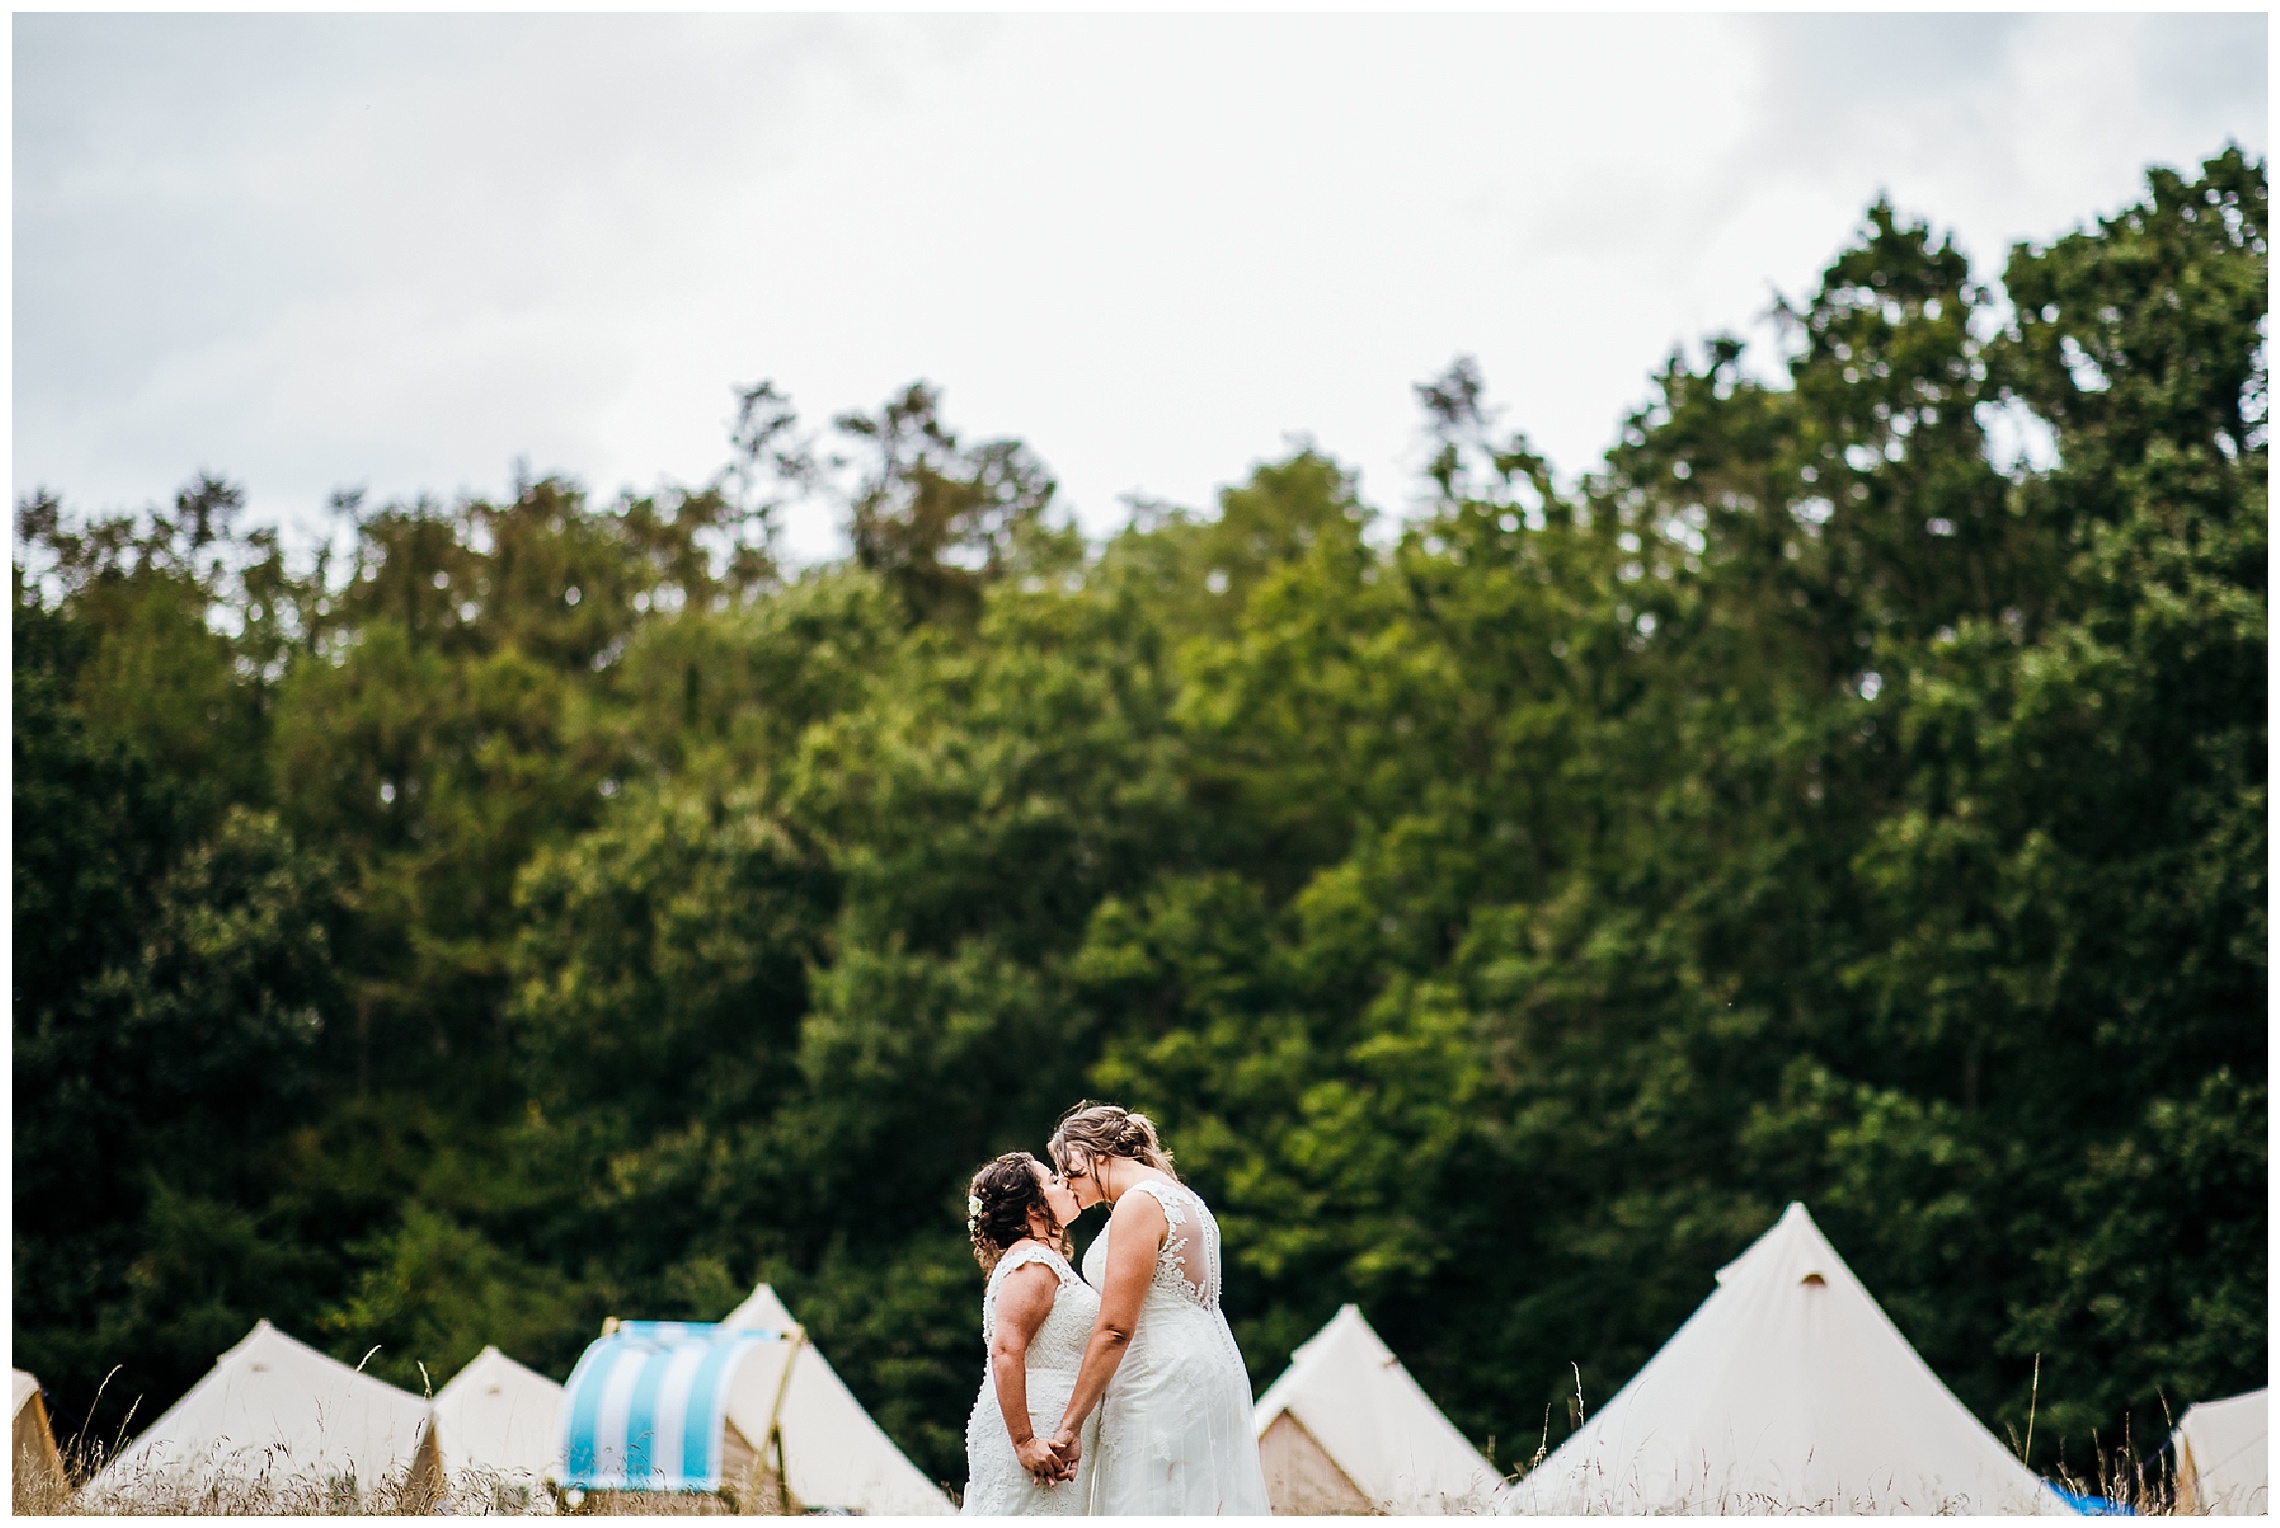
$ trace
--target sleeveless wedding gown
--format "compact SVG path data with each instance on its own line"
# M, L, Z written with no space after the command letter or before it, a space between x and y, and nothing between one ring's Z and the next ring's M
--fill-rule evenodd
M1031 1339L1026 1356L1026 1397L1034 1432L1048 1439L1058 1430L1098 1313L1099 1298L1060 1255L1035 1243L1024 1243L1005 1254L990 1273L983 1300L984 1344L994 1339L997 1297L1007 1275L1032 1262L1048 1265L1060 1284L1052 1309ZM992 1372L988 1366L967 1426L969 1476L961 1510L970 1515L1086 1515L1095 1465L1095 1421L1088 1419L1081 1436L1082 1451L1075 1480L1043 1488L1019 1465L999 1402Z
M1201 1198L1182 1184L1150 1179L1136 1183L1126 1192L1146 1192L1160 1204L1170 1225L1129 1345L1096 1413L1099 1427L1091 1511L1099 1515L1260 1515L1270 1512L1253 1422L1247 1369L1219 1306L1221 1262L1218 1225ZM1106 1271L1110 1230L1104 1229L1084 1257L1086 1275L1097 1289Z

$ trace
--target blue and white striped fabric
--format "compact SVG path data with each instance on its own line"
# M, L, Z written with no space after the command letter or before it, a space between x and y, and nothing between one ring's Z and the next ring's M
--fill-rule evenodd
M753 1348L781 1340L780 1334L765 1330L694 1323L626 1321L588 1347L567 1382L563 1405L562 1486L584 1490L707 1492L721 1489L725 1422L730 1388L740 1365Z

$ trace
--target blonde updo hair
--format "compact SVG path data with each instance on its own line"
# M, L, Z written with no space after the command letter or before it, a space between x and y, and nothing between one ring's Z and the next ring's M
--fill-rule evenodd
M1078 1104L1060 1119L1047 1146L1057 1169L1066 1174L1069 1165L1068 1150L1073 1148L1091 1157L1119 1157L1135 1160L1177 1179L1171 1154L1161 1146L1154 1123L1145 1115L1128 1111L1120 1106L1087 1100Z

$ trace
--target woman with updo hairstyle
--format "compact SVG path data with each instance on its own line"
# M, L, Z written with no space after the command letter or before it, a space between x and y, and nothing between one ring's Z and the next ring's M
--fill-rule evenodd
M1072 1110L1058 1123L1047 1149L1056 1162L1064 1160L1064 1154L1072 1150L1086 1156L1126 1157L1177 1181L1171 1154L1162 1147L1152 1120L1148 1116L1126 1110L1116 1105L1084 1103Z
M987 1356L985 1374L966 1428L969 1468L962 1511L978 1515L1082 1515L1089 1510L1091 1461L1080 1446L1069 1461L1058 1459L1044 1439L1065 1413L1097 1311L1098 1298L1069 1265L1067 1227L1079 1210L1068 1187L1027 1152L1009 1152L974 1173L966 1203L969 1236L978 1262L988 1276L981 1311Z
M1066 1114L1050 1138L1049 1153L1080 1208L1108 1204L1109 1223L1086 1251L1084 1276L1099 1293L1098 1312L1073 1389L1049 1446L1063 1469L1093 1458L1092 1511L1098 1515L1267 1515L1270 1509L1253 1427L1249 1377L1221 1307L1220 1228L1203 1199L1178 1179L1151 1119L1115 1105L1086 1102ZM1096 1442L1086 1442L1086 1427L1097 1427Z

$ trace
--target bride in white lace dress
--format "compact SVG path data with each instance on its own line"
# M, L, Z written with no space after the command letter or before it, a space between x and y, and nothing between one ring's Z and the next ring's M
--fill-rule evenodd
M1084 1515L1088 1510L1093 1459L1080 1456L1073 1469L1054 1455L1046 1441L1071 1395L1100 1301L1066 1261L1067 1225L1079 1211L1072 1192L1025 1151L999 1157L977 1172L968 1190L969 1231L978 1260L989 1274L983 1301L983 1333L988 1355L984 1379L967 1424L968 1476L962 1511L977 1515Z
M1221 1263L1218 1225L1200 1196L1178 1180L1148 1118L1111 1105L1079 1105L1056 1129L1049 1150L1080 1205L1110 1204L1110 1222L1086 1253L1085 1276L1100 1292L1100 1308L1077 1380L1051 1445L1064 1464L1092 1459L1091 1511L1100 1515L1267 1515L1270 1509L1252 1422L1252 1400L1246 1368L1220 1307ZM1080 1433L1097 1401L1097 1444Z

